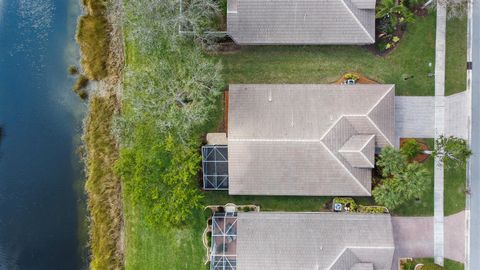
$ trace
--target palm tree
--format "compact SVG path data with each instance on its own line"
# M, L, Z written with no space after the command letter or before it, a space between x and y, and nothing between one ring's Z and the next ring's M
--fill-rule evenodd
M396 30L401 23L407 23L414 22L414 16L412 12L404 5L403 1L397 2L397 0L381 0L377 7L376 12L376 19L387 18L391 24Z

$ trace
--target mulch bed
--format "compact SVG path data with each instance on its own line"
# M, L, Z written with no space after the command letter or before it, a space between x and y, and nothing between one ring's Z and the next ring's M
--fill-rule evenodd
M339 78L339 79L334 82L334 84L342 84L346 81L345 80L344 76L347 74L353 74L359 77L359 78L356 82L356 84L377 84L379 83L361 74L354 72L348 72L344 74Z
M414 161L421 163L428 159L428 157L431 155L427 154L421 153L414 158ZM429 150L428 146L423 142L415 139L420 146L421 151L424 151ZM401 138L400 141L400 147L402 147L405 142L411 139L412 138Z

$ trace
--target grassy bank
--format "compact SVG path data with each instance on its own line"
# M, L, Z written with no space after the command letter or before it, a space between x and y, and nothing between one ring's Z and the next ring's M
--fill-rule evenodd
M121 269L123 265L123 261L121 237L121 232L123 224L122 217L122 210L121 187L120 179L116 176L113 170L114 164L118 157L115 140L111 134L111 126L116 104L116 100L114 96L104 97L96 96L92 96L90 100L90 105L84 132L84 141L87 153L86 165L87 167L87 179L85 187L88 195L88 208L90 216L90 240L91 256L90 269Z
M118 151L115 138L112 134L113 117L118 108L117 100L113 85L102 84L106 87L95 89L89 93L89 104L88 113L84 124L83 137L84 147L86 155L85 162L87 179L85 185L89 218L90 269L123 269L124 262L123 258L123 217L121 185L120 179L115 173L113 169L118 156ZM117 62L117 58L124 59L111 51L112 43L110 36L114 24L108 20L109 9L113 3L107 0L82 0L85 10L85 14L81 16L78 21L76 38L81 51L81 62L83 74L79 75L75 88L80 92L88 84L88 80L106 80L111 75L119 75L117 70L110 67L110 62ZM86 91L84 93L83 99L87 97Z

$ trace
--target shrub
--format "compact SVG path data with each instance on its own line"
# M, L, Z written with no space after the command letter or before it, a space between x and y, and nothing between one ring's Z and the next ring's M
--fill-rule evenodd
M386 213L385 207L381 206L366 206L360 205L358 208L358 212L365 213L377 214L381 214Z
M353 212L357 210L357 205L353 198L345 197L335 197L333 200L333 204L339 203L343 205L343 207L346 207L347 204L349 204L350 211L352 211Z
M78 94L81 99L86 99L88 98L88 94L86 90L84 88L88 85L89 81L87 77L83 75L80 75L77 79L73 87L72 88L74 92Z
M389 178L393 176L402 172L405 168L407 164L407 160L405 155L403 155L400 151L395 149L391 147L386 147L382 149L376 164L381 170L383 177Z
M419 143L414 139L409 139L404 142L401 147L401 153L406 156L409 160L413 160L421 151L421 148Z
M359 78L360 77L353 73L348 73L344 75L344 79L346 80L350 80L350 79L354 81L357 81Z
M77 66L72 65L67 68L69 69L67 69L69 74L71 75L75 75L79 73L79 70Z
M77 79L73 87L73 90L76 92L80 90L85 88L88 84L89 83L89 79L84 75L82 73Z
M414 162L409 164L401 171L396 172L392 177L384 180L382 185L375 188L372 192L373 197L377 203L386 207L391 210L413 199L418 198L423 194L426 189L430 179L430 172L422 164Z

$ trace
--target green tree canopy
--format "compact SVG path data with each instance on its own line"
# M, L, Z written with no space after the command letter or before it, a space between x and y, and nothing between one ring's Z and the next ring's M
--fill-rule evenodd
M177 225L187 221L193 210L199 206L201 196L196 186L196 178L201 158L197 150L197 142L191 142L183 143L176 141L173 135L159 136L151 122L136 126L134 137L134 142L130 147L121 149L119 161L116 165L116 171L122 178L131 198L135 203L142 204L149 210L146 216L149 223L153 225L164 224Z
M376 18L389 18L390 23L393 27L397 28L400 23L410 23L415 21L413 13L404 5L403 0L399 3L395 0L381 0L377 6L376 11Z
M382 176L388 178L398 174L404 170L407 163L407 159L405 155L404 155L399 151L391 147L384 147L381 152L377 161L376 164L381 170Z
M384 180L384 183L380 186L374 189L372 193L376 202L392 210L401 205L421 196L427 188L431 176L428 170L421 164L415 162L407 165L404 170L391 178Z
M122 177L128 198L139 204L144 205L147 210L143 215L151 225L178 225L186 222L194 209L199 206L201 198L197 184L197 176L201 159L199 151L201 135L206 132L206 128L215 118L223 83L221 76L221 65L206 56L192 39L197 40L208 21L218 9L214 0L195 0L191 1L169 0L148 0L142 1L126 0L125 5L131 12L123 18L125 35L129 45L127 56L129 60L124 72L122 99L122 110L115 120L114 132L120 144L120 156L116 166L117 173Z
M454 168L462 166L465 166L468 159L472 154L472 152L469 147L466 140L456 137L452 136L446 137L442 135L435 141L435 148L433 152L433 155L442 159L443 163L450 168Z
M376 165L382 169L382 174L385 178L380 186L376 187L372 192L373 197L377 203L385 206L391 210L416 198L420 198L427 188L431 177L430 172L426 169L424 165L416 162L408 163L406 156L399 151L390 147L385 147L382 151Z

